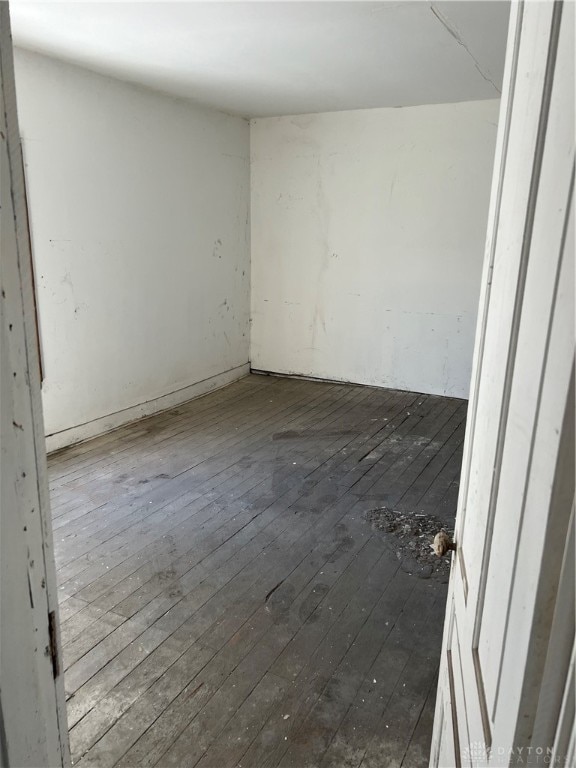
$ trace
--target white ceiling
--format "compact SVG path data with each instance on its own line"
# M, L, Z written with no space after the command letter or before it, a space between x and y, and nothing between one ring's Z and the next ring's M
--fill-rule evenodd
M475 0L427 2L177 2L33 2L11 0L11 15L15 44L72 62L99 72L197 101L227 112L252 117L463 101L498 97L501 86L509 8L508 2L479 2Z

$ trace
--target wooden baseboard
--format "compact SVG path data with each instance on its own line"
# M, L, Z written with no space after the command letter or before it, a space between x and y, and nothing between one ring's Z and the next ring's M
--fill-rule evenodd
M250 373L250 365L247 363L243 365L190 385L176 391L97 419L46 436L46 448L49 453L111 431L146 416L169 409L188 401L200 397L223 387L246 376Z

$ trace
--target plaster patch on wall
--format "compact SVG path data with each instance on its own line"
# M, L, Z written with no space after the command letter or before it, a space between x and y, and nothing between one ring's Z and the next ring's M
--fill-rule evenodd
M252 324L251 361L254 369L462 397L468 394L495 138L498 100L399 109L379 109L288 118L263 119L252 121Z

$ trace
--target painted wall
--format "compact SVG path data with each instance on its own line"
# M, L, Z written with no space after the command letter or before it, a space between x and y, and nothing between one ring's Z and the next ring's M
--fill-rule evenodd
M462 397L468 393L499 104L496 100L392 109L379 109L252 120L251 127L252 313L251 358L252 368Z
M43 394L47 434L77 428L48 443L53 448L210 389L246 372L249 352L250 245L249 240L249 126L248 122L108 78L28 52L16 50L17 93L26 164L45 374Z

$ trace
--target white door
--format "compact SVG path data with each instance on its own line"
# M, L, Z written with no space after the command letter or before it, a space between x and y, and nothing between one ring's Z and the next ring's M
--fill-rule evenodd
M559 715L573 676L574 600L566 574L574 549L573 531L568 535L574 496L574 226L572 197L574 166L574 4L570 2L518 2L512 7L492 192L464 458L455 535L456 543L449 590L431 757L431 766L566 765L573 725L567 726L571 710ZM551 665L553 611L564 621L560 654Z
M1 90L0 135L0 279L1 286L0 365L1 464L0 481L0 766L51 768L69 763L64 691L58 647L57 602L48 499L44 436L41 407L38 350L22 160L16 108L8 3L0 2L0 78Z

